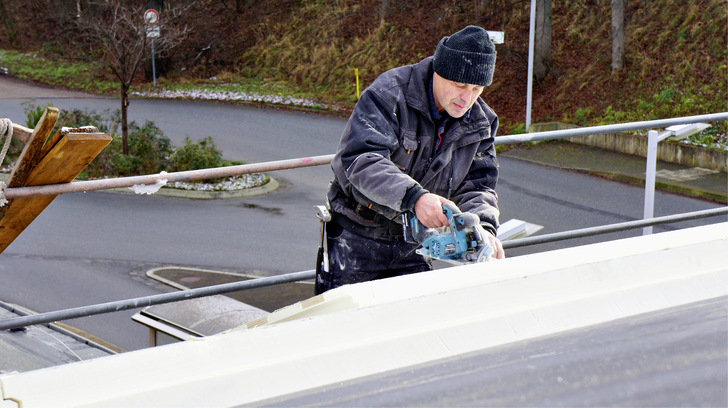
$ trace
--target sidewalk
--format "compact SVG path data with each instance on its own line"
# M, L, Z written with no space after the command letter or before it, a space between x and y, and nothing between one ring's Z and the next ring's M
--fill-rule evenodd
M529 147L516 147L500 154L501 156L513 158L539 164L592 174L615 180L643 185L645 181L646 158L565 142L542 142ZM689 167L657 161L656 188L658 189L718 202L722 204L728 204L728 173L693 167Z

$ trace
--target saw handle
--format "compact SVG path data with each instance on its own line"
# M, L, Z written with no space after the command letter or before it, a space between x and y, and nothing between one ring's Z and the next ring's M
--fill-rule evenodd
M467 228L472 227L479 224L479 218L477 215L470 213L463 213L456 207L450 204L444 203L443 206L443 213L445 213L447 217L450 222L450 227L456 229L457 231L461 231Z

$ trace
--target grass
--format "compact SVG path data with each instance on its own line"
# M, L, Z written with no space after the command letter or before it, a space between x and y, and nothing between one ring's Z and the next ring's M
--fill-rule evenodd
M78 60L64 59L47 56L36 53L22 53L10 50L0 50L0 66L7 69L9 74L20 79L47 84L51 86L62 87L94 93L108 94L114 92L118 89L118 85L110 74L105 74L101 65Z
M587 0L566 0L553 5L552 73L534 89L532 122L558 121L585 126L647 120L728 111L728 51L726 30L728 19L724 0L697 0L682 9L678 16L662 1L628 2L626 37L627 59L623 72L611 74L610 3ZM137 82L132 87L133 92L206 90L293 97L313 101L312 109L345 112L356 102L356 83L354 69L359 69L361 90L365 88L379 73L396 66L417 61L430 53L442 33L473 21L472 9L462 2L455 1L442 5L416 1L398 4L386 20L374 20L376 2L331 2L323 0L307 0L285 12L260 15L245 33L254 40L240 53L227 58L228 63L208 67L204 79L194 77L201 72L173 71L159 79L157 90L148 83ZM480 10L480 25L506 32L506 43L499 47L497 74L492 86L487 89L484 98L500 113L503 135L522 129L524 86L519 80L523 75L527 42L528 2L493 0L487 10ZM98 66L1 50L0 65L21 78L95 92L108 93L118 88L111 77ZM696 144L728 147L728 124L722 121L696 137Z
M728 24L725 2L717 0L694 1L678 15L662 1L630 3L626 32L627 63L622 73L609 74L610 57L600 61L588 54L609 56L611 44L598 39L610 38L609 3L602 3L589 10L559 4L558 18L554 18L554 26L566 27L563 32L565 46L554 58L563 62L568 54L575 59L580 69L571 69L561 79L559 101L565 104L574 97L573 91L576 87L583 96L579 98L580 106L565 112L560 120L584 126L648 120L728 111L728 71L726 65L728 53L726 28ZM728 146L728 124L722 121L696 137L695 143L719 148Z

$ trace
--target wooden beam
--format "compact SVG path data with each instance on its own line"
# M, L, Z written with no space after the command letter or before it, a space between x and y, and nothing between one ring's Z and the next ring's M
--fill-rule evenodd
M33 168L41 159L42 147L48 137L52 131L59 116L59 111L57 108L47 107L35 128L27 141L9 178L7 183L7 187L15 187L24 186L30 172Z
M34 167L29 169L24 185L28 186L54 184L71 182L111 141L111 137L105 134L97 133L69 133L62 138L42 160ZM0 221L0 254L4 251L20 234L58 195L12 199L4 208L4 216Z
M22 142L22 143L26 143L31 137L33 133L33 130L23 126L13 123L13 138Z
M59 112L58 108L47 107L31 134L27 138L25 146L18 158L16 163L6 183L6 187L18 187L25 186L28 175L35 165L40 161L43 145L48 136L52 131L58 118ZM9 204L0 208L0 220L4 217L8 210ZM13 129L15 132L15 125Z
M87 127L75 128L69 128L65 127L58 130L53 136L49 138L43 146L41 152L41 156L45 157L50 150L58 143L64 135L71 133L99 133L97 128L92 126L85 126Z

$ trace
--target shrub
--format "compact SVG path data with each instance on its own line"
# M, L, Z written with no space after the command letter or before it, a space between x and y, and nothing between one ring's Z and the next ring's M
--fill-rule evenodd
M129 156L138 158L133 169L136 174L149 174L158 173L166 169L168 165L168 157L174 152L170 141L154 123L147 120L141 128L134 122L129 123Z
M169 158L169 163L168 170L172 172L183 171L207 168L213 168L222 166L223 162L221 157L221 153L216 147L212 138L209 136L194 143L189 137L186 138L184 146L177 148Z
M112 141L89 165L81 174L80 178L96 178L153 174L166 170L168 157L173 151L170 141L153 122L147 121L141 128L134 122L129 123L129 155L123 155L121 135L112 134Z
M36 107L30 103L24 110L24 112L26 115L26 122L25 124L27 128L34 129L45 110L45 107L38 106ZM51 104L46 106L52 106Z
M174 172L210 168L215 168L230 165L240 164L240 162L228 162L222 160L222 155L215 145L212 137L209 136L194 142L188 137L185 141L185 145L177 149L169 158L169 162L168 171ZM214 183L221 182L222 178L213 178L215 179L200 180L196 182L203 183Z
M100 132L112 134L112 141L89 165L78 177L82 179L92 179L108 177L121 177L159 173L163 171L175 172L244 164L238 161L223 161L221 152L215 145L211 136L193 142L190 138L186 138L184 146L174 149L171 142L153 122L149 121L140 126L133 122L129 123L129 155L123 155L121 136L115 133L119 123L119 110L111 114L106 111L100 114L93 111L75 109L60 116L55 131L63 127L95 126ZM37 107L29 103L25 110L27 118L26 127L35 128L46 107ZM195 183L220 183L224 179L199 180ZM266 175L257 175L263 179L262 185L268 180ZM22 143L18 142L19 146L15 156L22 150Z

